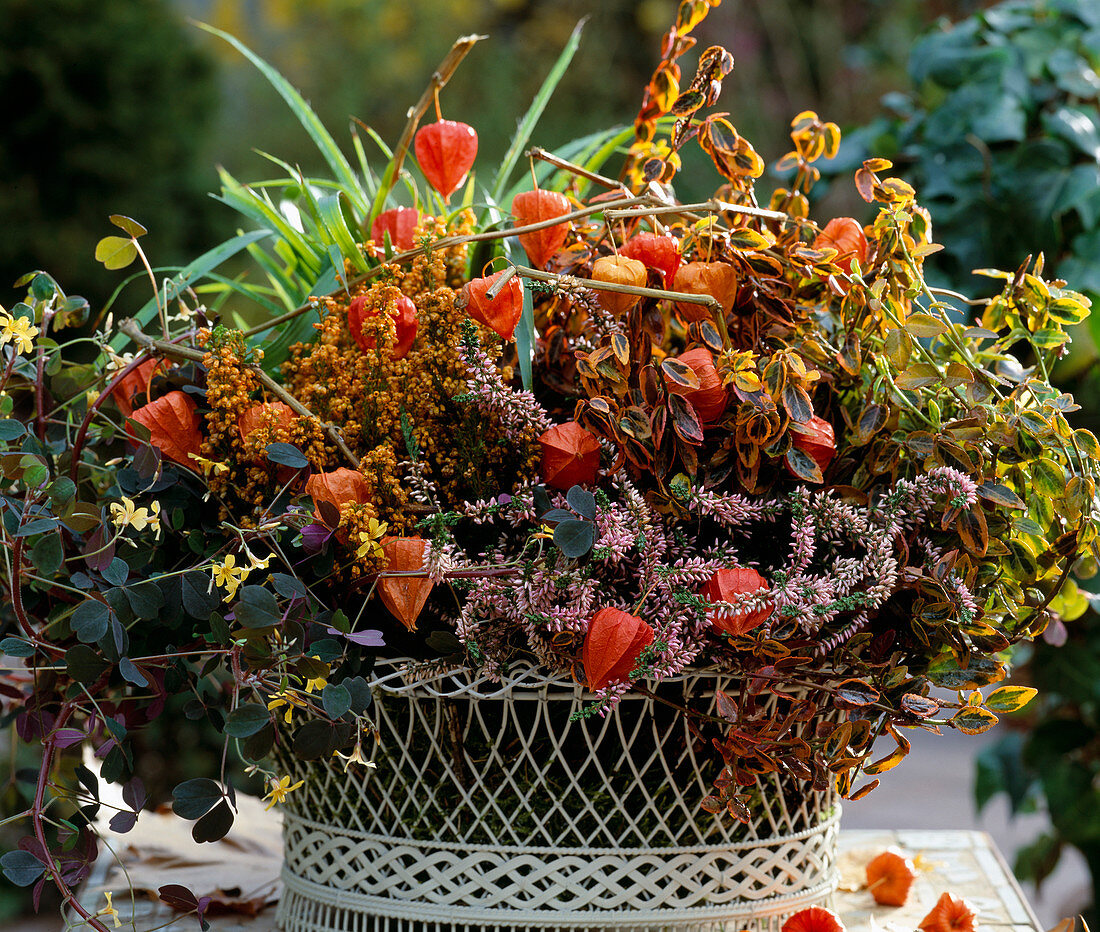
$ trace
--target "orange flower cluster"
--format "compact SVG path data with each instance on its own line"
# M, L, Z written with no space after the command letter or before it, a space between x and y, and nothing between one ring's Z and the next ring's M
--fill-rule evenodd
M283 370L287 390L323 421L337 425L349 447L362 458L358 469L366 481L373 517L386 522L392 534L409 533L420 517L405 488L404 476L415 458L419 473L438 488L442 508L511 486L519 475L530 474L538 458L534 433L517 453L515 444L493 429L493 422L460 400L467 391L467 374L461 351L462 325L469 317L455 302L456 290L466 275L463 249L443 249L415 259L408 267L387 266L383 274L349 293L316 301L321 315L316 342L295 345ZM411 300L415 310L415 338L398 346L399 301ZM427 219L416 230L417 242L427 233L436 238L448 232L440 222ZM483 329L483 344L495 364L500 364L497 340ZM369 519L355 516L352 538ZM356 341L349 327L349 311L360 332ZM451 233L465 232L470 218Z
M208 486L221 501L221 518L228 518L228 503L240 505L242 513L233 516L247 526L250 512L261 513L288 479L285 469L267 461L264 451L269 443L289 443L300 449L315 468L323 469L335 459L337 451L325 436L320 421L298 416L284 403L253 400L260 387L256 377L246 364L250 352L238 331L219 331L216 335L208 331L200 334L200 343L208 348L203 364L207 367L207 403L209 410L205 418L205 439L199 452L208 465L199 460L187 465L206 473Z

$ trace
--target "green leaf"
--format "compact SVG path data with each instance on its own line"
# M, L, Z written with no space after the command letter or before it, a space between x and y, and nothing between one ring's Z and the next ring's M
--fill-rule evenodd
M123 589L136 619L151 620L157 618L165 602L163 591L154 582L145 581Z
M242 705L228 714L223 729L224 733L235 738L246 738L260 731L270 720L270 714L267 708L260 704L250 703Z
M4 853L0 858L0 863L4 876L16 886L25 887L33 885L46 872L46 866L29 851L18 849Z
M987 696L984 702L984 706L991 711L1005 713L1015 712L1024 707L1036 696L1038 691L1032 687L1014 686L1005 686L995 690Z
M20 638L12 637L5 637L0 642L0 652L7 656L24 658L33 656L35 652L34 646L27 641Z
M95 259L100 262L109 270L118 270L129 266L137 256L137 250L132 240L126 238L114 236L109 236L100 240L95 247Z
M363 196L354 172L332 138L314 112L296 89L272 67L233 36L207 24L197 23L199 27L229 43L250 61L272 85L283 98L318 148L337 181L344 187L347 194L361 202L355 204L357 210L365 216L371 208Z
M333 719L338 719L342 716L351 708L352 700L350 691L341 684L328 684L324 689L321 696L323 708L328 716Z
M204 815L223 799L224 793L222 786L213 780L206 778L195 778L180 783L173 790L173 812L182 818L190 820L197 819Z
M508 179L526 146L535 127L558 84L564 75L579 46L582 30L588 18L584 17L576 24L566 44L521 121L490 187L490 195L495 203L501 203L503 198Z
M926 313L916 313L909 316L906 320L904 326L905 331L917 338L930 338L942 335L949 330L948 326L940 319Z
M990 480L983 483L977 487L977 492L980 497L1003 507L1026 510L1026 506L1022 499L1008 488Z
M207 574L196 571L191 571L182 576L182 600L184 609L193 619L206 620L216 610L221 601L218 591L210 589L211 577Z
M250 585L241 589L240 600L236 608L237 621L241 626L249 628L256 628L268 626L278 622L279 616L278 606L274 595L262 586Z
M594 527L591 522L571 519L560 522L555 528L553 537L554 542L566 557L577 559L590 551L594 543Z
M572 486L567 492L567 502L575 512L590 521L594 521L596 513L596 500L593 494L579 486Z
M84 643L94 643L106 634L110 619L110 608L105 603L95 599L87 599L78 606L70 618L70 625L77 638Z
M26 432L24 425L20 421L13 419L0 420L0 440L9 441L17 439L23 436Z
M288 443L272 443L265 447L267 459L274 463L296 469L301 469L309 466L309 461L296 446Z
M50 534L41 538L31 550L31 560L41 576L48 578L53 577L60 569L63 564L63 551L60 536L56 534Z
M145 227L136 221L124 215L118 214L114 214L109 217L110 222L117 227L121 229L135 239L139 238L148 232Z
M362 251L358 246L354 232L357 227L348 199L343 192L319 198L317 205L318 213L324 228L345 258L349 259L359 272L366 272L370 268Z
M66 652L65 659L67 673L73 680L86 686L93 685L110 666L96 651L86 644L80 644L71 648Z
M136 665L128 657L122 657L119 662L119 670L124 679L137 686L143 688L149 685L148 680Z
M195 841L201 843L218 841L225 837L231 829L234 821L234 814L227 801L223 800L212 809L200 818L192 828L192 836Z
M53 530L57 525L59 521L55 518L37 518L29 521L18 528L15 532L13 536L18 537L27 537Z

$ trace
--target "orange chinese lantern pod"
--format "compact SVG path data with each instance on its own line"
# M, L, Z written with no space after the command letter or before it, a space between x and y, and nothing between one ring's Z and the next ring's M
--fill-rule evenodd
M823 472L836 454L836 447L834 430L831 423L815 415L808 421L800 424L792 422L790 426L792 446L809 455Z
M660 235L650 232L641 232L629 239L619 251L621 255L640 261L647 267L655 269L660 272L665 289L669 288L682 261L680 241L671 235Z
M925 932L975 932L976 911L961 897L955 897L949 892L944 892L932 909L919 924L919 928Z
M478 137L476 132L469 124L448 120L440 120L419 129L414 140L414 152L418 163L429 184L449 202L449 197L464 181L476 158L478 147Z
M415 340L418 328L415 305L410 298L402 294L397 297L391 316L394 320L396 329L396 338L393 353L395 359L403 359L409 352ZM349 331L359 348L364 351L375 348L375 338L363 332L365 322L373 313L373 308L368 308L366 296L359 296L352 301L348 308L348 325Z
M691 294L712 296L720 303L724 311L728 312L736 299L738 287L738 279L736 271L731 264L720 262L692 262L680 267L676 273L671 290ZM711 309L704 305L676 301L675 306L681 318L688 323L705 320L712 317Z
M394 208L381 212L371 225L370 237L379 248L383 248L385 236L388 232L391 244L397 252L409 250L415 245L414 232L420 218L419 212L413 208Z
M674 358L690 367L699 379L700 385L695 389L690 389L669 380L665 383L668 391L681 395L690 401L702 423L713 423L720 419L726 408L728 399L726 388L717 372L712 354L704 348L697 348L685 352Z
M164 456L190 468L195 468L197 462L190 454L200 455L202 440L199 417L194 400L182 391L172 391L134 411L129 417L150 430L150 441Z
M567 490L575 485L591 484L595 481L600 461L600 444L595 436L575 422L570 421L550 428L538 438L542 451L540 467L540 476L547 485L562 490Z
M503 340L511 340L522 313L523 301L523 286L518 276L511 277L494 299L490 299L487 293L505 272L503 270L490 276L469 281L463 287L461 297L468 314L475 320L497 333Z
M812 244L813 249L833 248L838 254L834 262L846 272L850 272L853 258L857 258L862 269L866 264L869 253L868 241L860 224L852 218L843 217L830 220L821 233L817 235Z
M150 358L145 360L121 378L111 391L111 396L122 414L127 417L131 416L134 409L132 403L134 397L139 394L148 393L150 383L158 370L168 371L169 363L164 359Z
M789 917L781 927L781 932L846 932L845 928L838 915L829 909L818 906L811 906L798 911Z
M519 193L513 198L511 209L517 226L524 226L549 220L570 213L569 200L561 193L538 189ZM541 270L555 253L562 248L568 235L569 223L562 223L533 232L521 234L518 238L533 266Z
M701 590L701 596L709 602L734 602L737 597L770 589L762 576L752 567L718 569ZM712 611L707 614L713 628L731 635L743 635L766 621L773 614L774 606L770 605L751 610L740 612L726 612Z
M325 501L339 512L342 506L349 503L364 504L369 501L369 489L365 478L358 472L345 467L340 467L333 471L314 473L306 482L305 491L313 500L316 506Z
M255 430L263 426L271 426L278 429L288 429L293 426L297 416L289 406L282 402L272 402L270 403L258 403L251 406L238 417L238 432L242 442Z
M616 608L602 608L591 617L582 650L582 660L589 689L597 691L613 683L627 680L643 650L654 641L654 631L643 619Z
M594 262L591 277L595 281L635 287L645 287L647 279L647 272L643 262L619 255L601 257ZM611 291L595 289L597 300L610 313L620 316L640 301L639 296Z
M888 848L869 862L866 868L867 887L878 904L899 907L904 905L918 874L915 864L896 848Z
M426 576L379 576L377 590L385 607L409 630L415 630L417 620L433 588L433 581ZM427 542L419 537L384 536L381 541L381 546L386 559L385 571L412 572L423 570Z

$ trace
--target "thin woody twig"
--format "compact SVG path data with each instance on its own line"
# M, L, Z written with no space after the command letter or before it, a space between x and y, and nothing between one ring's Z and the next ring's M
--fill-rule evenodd
M607 188L630 191L624 183L592 171L555 155L539 147L533 147L525 153L528 157L541 160L555 167L591 181Z
M712 295L687 293L600 281L556 273L545 272L521 266L514 266L516 273L522 277L556 284L564 289L585 288L662 299L670 299L679 302L703 305L717 312L722 312L722 305Z
M716 199L690 204L659 204L646 208L611 209L606 212L608 220L616 220L656 214L684 213L698 211L708 211L716 213L729 212L782 221L793 219L789 214L782 212L721 201Z
M122 322L118 328L140 346L165 356L195 362L202 362L205 354L197 350L152 338L141 331L134 320L129 319ZM297 399L271 378L260 366L253 364L245 364L245 368L249 369L258 379L263 387L301 416L320 422L318 418ZM321 423L325 434L338 448L353 468L358 468L359 459L344 441L335 425Z
M651 199L647 196L626 198L588 206L561 216L517 227L460 236L447 237L423 246L394 255L387 264L399 264L434 251L471 243L497 240L539 231L547 228L595 214L615 206L622 207L650 203ZM308 303L243 331L245 338L273 328L313 309L315 305ZM361 283L381 273L384 266L380 266L347 281L349 286ZM338 294L341 289L336 289L330 296Z

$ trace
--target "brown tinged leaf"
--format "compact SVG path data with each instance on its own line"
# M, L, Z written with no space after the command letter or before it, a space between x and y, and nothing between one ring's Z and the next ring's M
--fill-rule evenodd
M415 630L417 620L434 586L432 580L426 576L393 576L379 575L377 590L385 607L410 631ZM386 536L381 539L381 546L386 558L385 572L409 572L423 570L427 541L417 537Z

